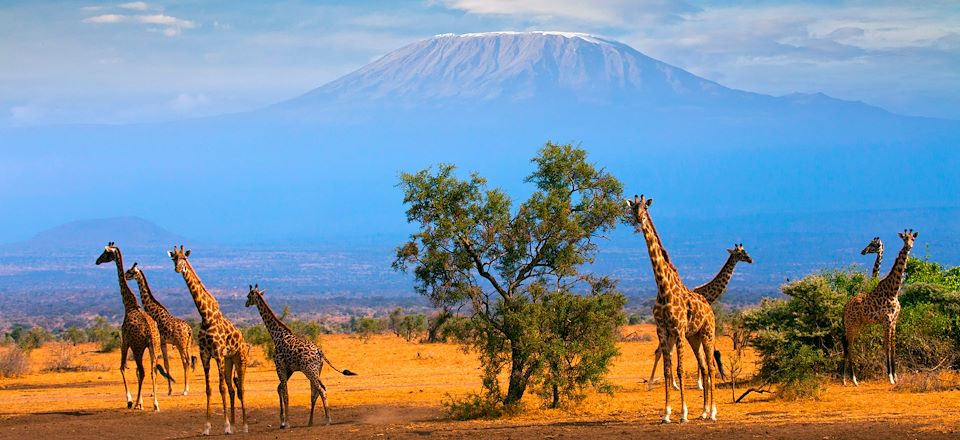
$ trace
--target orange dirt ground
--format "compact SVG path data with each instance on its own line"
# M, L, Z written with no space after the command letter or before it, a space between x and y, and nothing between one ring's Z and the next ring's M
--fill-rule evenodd
M260 364L250 368L246 384L250 433L237 435L247 438L465 438L641 438L667 435L673 438L860 438L865 439L960 438L960 391L921 393L894 392L884 381L866 381L857 389L832 382L820 401L785 402L766 395L751 394L741 403L733 405L728 384L718 390L718 422L695 420L702 404L701 393L695 389L693 353L685 355L691 423L659 425L663 404L662 383L649 392L645 381L651 367L656 340L620 343L622 354L616 361L608 379L620 388L613 397L593 394L573 410L540 410L535 395L526 398L529 409L521 415L500 420L460 422L445 419L440 402L448 396L460 396L479 390L479 368L474 355L464 353L454 344L414 344L392 336L376 336L365 342L348 335L329 335L322 338L325 351L336 367L354 370L360 376L344 377L325 367L324 374L334 424L324 427L319 400L315 426L307 428L309 384L299 372L290 382L291 430L278 430L277 378L272 365L255 347L254 356ZM43 372L56 351L52 344L30 354L33 372L20 378L0 379L0 438L40 439L51 438L181 438L199 436L204 420L204 390L202 368L190 374L190 396L178 395L182 370L175 354L171 360L175 396L166 396L166 381L157 381L161 413L150 412L150 398L144 397L145 411L126 410L118 366L119 353L95 354L93 345L82 347L74 363L97 371L57 373ZM646 325L624 329L627 334L654 336L654 326ZM212 383L215 414L222 414L216 382ZM212 434L222 434L222 418L214 418ZM729 338L721 338L720 350L730 352ZM678 394L673 392L675 421L679 416ZM752 357L745 362L748 375L754 366ZM136 379L132 361L127 379ZM143 387L149 396L149 377Z

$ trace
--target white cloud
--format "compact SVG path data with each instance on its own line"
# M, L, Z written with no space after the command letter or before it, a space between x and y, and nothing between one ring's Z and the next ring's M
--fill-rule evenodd
M85 23L105 24L114 23L120 23L128 20L130 18L127 16L115 14L105 14L87 18L81 21Z
M185 93L181 93L176 97L167 103L174 110L181 113L189 113L199 108L209 105L210 101L206 95L201 93L195 94Z
M524 16L538 22L567 21L571 20L603 25L626 25L632 23L660 20L669 22L674 21L687 14L695 13L701 9L684 1L658 0L593 0L588 6L581 0L440 0L440 3L449 8L482 15Z
M162 14L155 14L151 15L138 15L133 17L138 23L161 25L169 27L174 27L184 29L191 29L195 27L194 23L191 21L178 18Z
M130 2L117 5L120 8L126 9L143 11L148 9L149 7L147 3L140 1Z
M14 123L19 124L30 124L36 122L42 118L44 112L40 107L34 104L25 104L25 105L10 107L10 115Z
M196 27L195 23L192 21L171 16L160 13L161 14L134 15L105 14L87 18L81 21L85 23L100 24L112 24L128 22L133 22L152 26L146 29L151 32L157 32L169 37L179 35L183 29L192 29Z

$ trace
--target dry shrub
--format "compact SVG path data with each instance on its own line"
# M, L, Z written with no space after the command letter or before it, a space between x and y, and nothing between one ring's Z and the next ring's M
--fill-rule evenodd
M19 377L29 372L29 358L27 353L18 346L14 345L0 356L0 377Z
M898 375L897 382L893 390L899 392L920 393L949 391L957 388L958 384L955 375L942 371L938 371L911 372Z
M76 371L81 369L75 360L79 354L79 349L73 344L63 342L51 343L51 357L47 365L46 371L62 372L67 371Z

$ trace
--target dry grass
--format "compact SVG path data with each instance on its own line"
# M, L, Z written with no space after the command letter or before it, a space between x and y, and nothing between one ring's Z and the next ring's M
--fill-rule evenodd
M334 413L360 407L431 408L440 412L442 400L462 397L480 391L480 369L476 358L452 344L421 344L390 335L374 335L365 343L346 335L324 335L323 349L335 366L355 371L360 375L347 378L324 368L323 377ZM928 419L931 429L946 426L960 426L960 389L923 393L894 393L890 384L879 380L862 382L860 388L845 387L835 382L826 383L821 400L784 402L767 394L751 395L738 404L733 404L728 383L722 383L717 391L719 426L757 425L780 426L787 424L874 422L913 424ZM613 396L591 393L581 405L563 410L543 409L534 395L526 396L524 413L508 417L509 423L600 422L655 424L663 411L663 385L660 379L652 391L647 391L646 379L652 366L656 338L644 338L655 333L652 324L625 328L625 334L632 334L637 339L619 343L623 355L617 358L608 378L618 388ZM119 353L96 353L96 344L87 344L74 359L74 365L109 366L109 371L42 372L37 368L21 377L0 379L0 422L5 417L54 411L117 411L125 406L119 371ZM261 363L248 369L246 403L271 423L277 410L277 379L272 362L265 361L258 346L251 353ZM166 383L158 379L161 408L165 411L184 410L201 420L204 404L202 367L190 375L191 395L166 397ZM693 418L700 414L701 393L696 390L695 362L691 352L685 356L685 395ZM309 404L309 384L301 374L294 374L289 386L291 407L301 409ZM50 344L33 352L30 362L34 367L50 365L59 357L55 346ZM757 358L751 350L744 350L741 379L752 376ZM733 351L729 338L720 338L719 348L726 356ZM504 421L475 421L456 426L484 426ZM672 393L675 413L679 405L679 395ZM173 369L174 378L181 384L181 370ZM214 378L214 406L220 407ZM170 364L179 365L175 354ZM150 390L148 378L143 389ZM400 415L410 411L398 409Z
M893 386L893 391L915 393L922 393L939 392L951 390L956 390L960 384L956 373L940 370L933 371L913 372L898 375L897 385Z
M29 361L29 355L16 345L10 345L0 356L0 378L15 378L20 377L28 373L30 368Z

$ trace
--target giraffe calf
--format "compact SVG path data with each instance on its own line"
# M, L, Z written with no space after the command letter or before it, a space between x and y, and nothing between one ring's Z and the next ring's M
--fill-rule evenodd
M309 379L311 386L311 405L308 426L312 426L317 396L321 398L323 406L326 424L330 425L331 419L327 403L326 388L319 378L324 362L336 371L346 376L357 375L349 370L339 370L333 366L318 347L312 342L302 337L295 335L274 313L267 304L263 296L263 291L256 285L250 287L245 307L256 306L270 335L273 340L275 349L274 362L280 382L277 389L280 401L280 429L289 427L288 417L289 397L287 386L288 379L295 371L300 371Z

